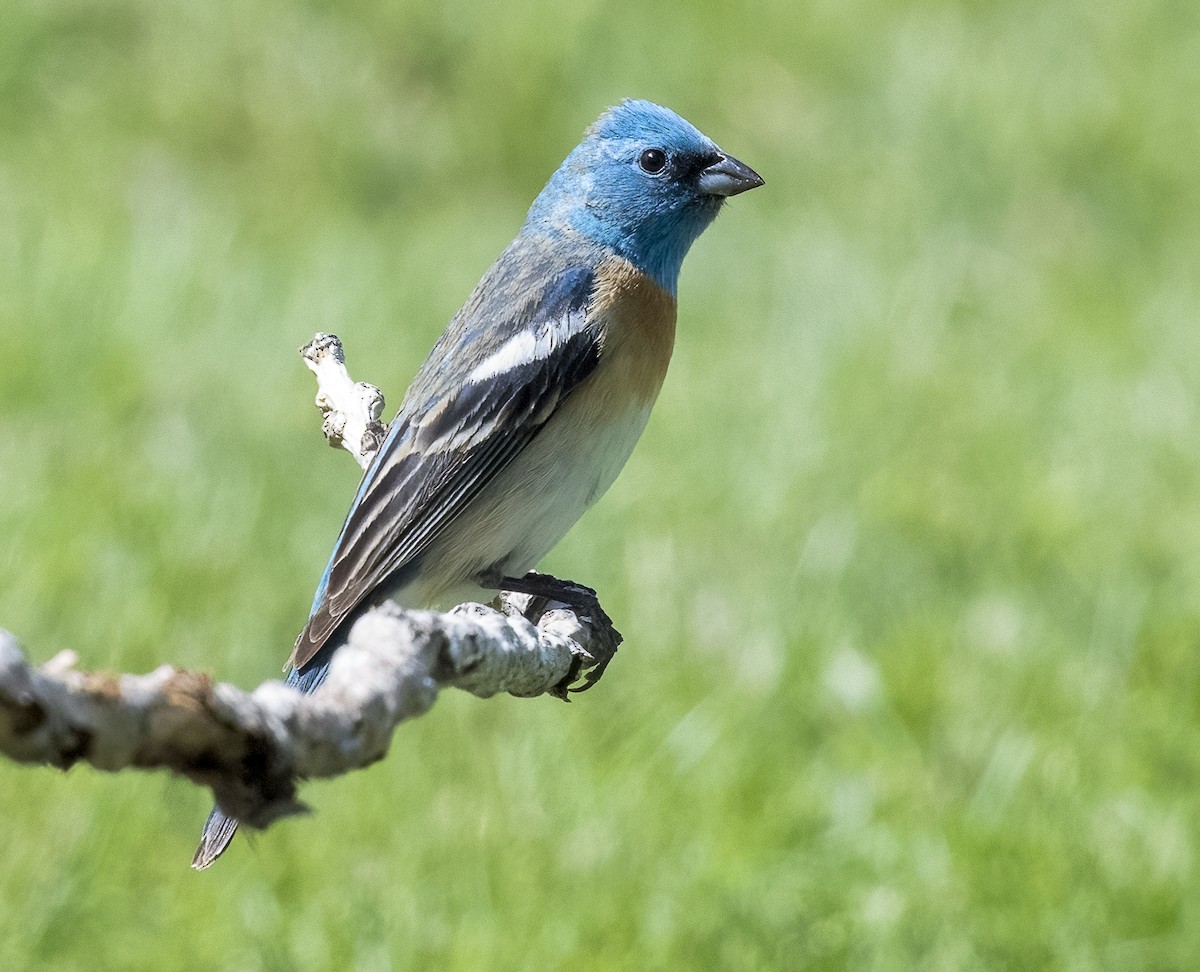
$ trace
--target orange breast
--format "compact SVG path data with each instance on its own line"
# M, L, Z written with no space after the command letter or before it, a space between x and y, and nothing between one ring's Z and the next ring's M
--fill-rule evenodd
M597 269L595 294L590 314L604 321L604 341L602 351L603 385L617 393L624 392L627 401L610 403L617 411L622 406L646 407L654 403L668 368L674 344L677 305L675 299L651 279L623 258L609 257Z

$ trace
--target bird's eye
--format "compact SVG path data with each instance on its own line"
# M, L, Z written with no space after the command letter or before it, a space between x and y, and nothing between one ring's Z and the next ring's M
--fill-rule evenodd
M658 174L665 168L667 161L666 155L662 150L655 148L651 148L642 152L639 158L639 165L647 174Z

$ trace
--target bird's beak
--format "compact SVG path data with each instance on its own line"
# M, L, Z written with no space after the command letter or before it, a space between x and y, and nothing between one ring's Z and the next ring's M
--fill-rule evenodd
M752 169L732 156L722 156L719 160L701 171L698 178L698 186L701 192L711 195L729 197L763 185L765 181Z

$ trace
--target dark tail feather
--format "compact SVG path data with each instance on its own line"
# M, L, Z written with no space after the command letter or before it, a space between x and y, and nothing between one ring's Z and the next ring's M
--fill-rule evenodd
M200 842L191 865L195 870L203 870L211 866L228 847L238 828L239 820L227 816L215 805L204 826ZM306 693L314 692L322 683L327 675L331 656L338 644L334 642L326 644L318 654L307 664L302 672L294 669L289 673L286 683Z
M191 865L196 870L207 869L225 851L237 830L238 821L225 815L219 808L214 807L205 823L200 842Z

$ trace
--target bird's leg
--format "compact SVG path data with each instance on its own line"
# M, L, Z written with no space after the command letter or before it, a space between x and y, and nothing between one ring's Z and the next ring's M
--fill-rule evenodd
M547 574L532 571L519 578L496 575L485 575L478 578L481 585L506 591L530 595L533 599L523 613L534 624L556 603L567 606L582 620L588 621L598 629L592 640L593 660L584 675L583 684L576 688L570 687L583 671L586 659L581 655L575 656L568 673L550 692L566 701L568 691L578 693L586 690L598 682L623 639L600 604L595 590L584 585Z

